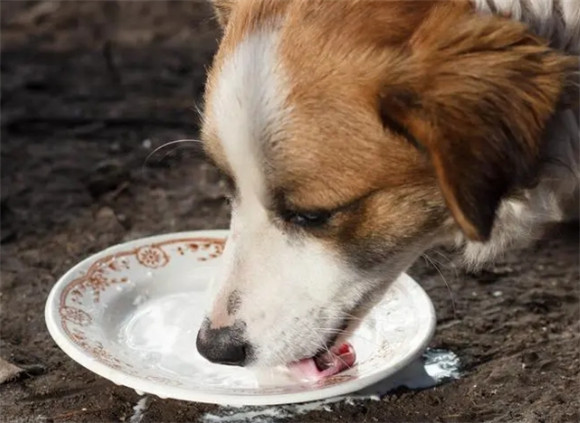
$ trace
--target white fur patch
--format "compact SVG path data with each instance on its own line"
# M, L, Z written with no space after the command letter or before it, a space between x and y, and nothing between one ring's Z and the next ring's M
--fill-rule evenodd
M216 292L220 293L213 307L225 307L223 299L235 290L240 295L240 305L235 317L246 323L246 336L254 349L256 365L276 365L313 355L331 336L344 317L343 312L353 307L360 298L352 272L326 247L311 237L301 236L295 231L286 232L267 209L268 197L262 153L265 143L271 142L272 130L283 130L286 113L282 106L285 98L283 75L277 60L276 47L277 36L275 32L258 32L247 37L225 61L218 76L212 104L212 114L219 138L235 178L238 192L232 207L231 235L223 252L223 268L216 282Z
M264 31L250 35L238 45L236 49L221 67L216 88L213 94L213 105L212 109L219 137L231 167L237 170L237 185L245 191L253 191L253 195L263 199L265 195L261 172L260 146L267 141L272 128L281 126L284 114L282 106L285 96L282 86L282 75L276 56L277 37L275 32Z

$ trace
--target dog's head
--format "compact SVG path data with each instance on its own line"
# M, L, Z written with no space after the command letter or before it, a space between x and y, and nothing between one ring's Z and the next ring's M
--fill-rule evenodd
M501 18L475 16L468 6L453 2L363 2L220 0L216 4L225 35L208 78L203 133L207 153L231 182L232 229L223 256L223 268L215 283L214 303L198 336L199 350L211 360L234 364L277 365L312 356L354 324L383 292L426 248L461 231L471 240L488 240L499 203L506 194L530 182L541 151L541 133L560 96L570 62L530 35L524 26Z

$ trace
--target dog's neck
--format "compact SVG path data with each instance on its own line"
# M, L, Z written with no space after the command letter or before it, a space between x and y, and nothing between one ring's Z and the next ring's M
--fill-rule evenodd
M553 47L575 54L580 53L580 2L573 0L470 0L480 12L502 15L528 24L534 33L550 41Z

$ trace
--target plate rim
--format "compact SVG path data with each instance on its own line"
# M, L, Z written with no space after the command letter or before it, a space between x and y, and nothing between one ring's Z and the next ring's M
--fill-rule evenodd
M414 285L427 307L426 325L423 340L406 356L395 365L368 375L318 389L300 392L253 395L240 393L220 394L192 390L177 386L161 385L155 382L124 373L96 360L68 339L55 318L58 297L60 293L75 273L86 264L106 255L120 250L179 237L227 238L229 230L225 229L216 230L203 230L166 233L132 240L116 244L93 254L77 263L60 277L51 289L45 304L45 323L52 338L62 351L76 362L92 372L119 385L133 389L139 393L148 393L164 399L169 398L193 402L238 406L259 406L288 404L314 401L344 395L358 391L393 375L419 357L428 346L434 334L437 321L434 307L430 298L418 282L404 272L398 277L406 279L404 283Z

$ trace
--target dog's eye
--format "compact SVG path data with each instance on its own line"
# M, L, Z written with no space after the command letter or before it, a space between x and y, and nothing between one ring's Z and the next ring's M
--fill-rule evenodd
M292 224L303 227L319 227L327 223L331 216L331 213L327 211L305 212L295 212L287 211L283 216L285 221Z

